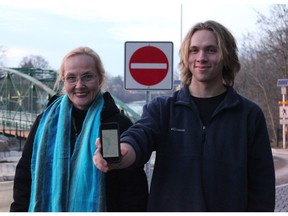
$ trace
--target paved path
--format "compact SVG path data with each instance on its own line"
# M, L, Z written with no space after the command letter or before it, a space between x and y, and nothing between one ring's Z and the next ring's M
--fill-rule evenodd
M15 171L16 166L21 156L22 152L16 151L7 151L5 152L0 152L0 182L5 181L13 181L14 177Z
M284 149L273 149L273 153L275 166L276 170L276 201L275 212L288 212L288 149L282 150ZM8 152L0 152L0 184L10 181L10 182L14 180L15 169L18 161L21 156L22 152L16 151L10 151ZM7 201L8 199L12 200L12 186L10 187L11 193L10 197L7 197ZM0 211L5 211L5 208L0 208ZM9 207L6 207L6 211L9 211Z
M10 206L13 200L12 194L13 186L13 181L4 181L0 183L0 212L8 212L10 211ZM3 216L3 213L0 213L1 215L2 216Z
M285 185L276 186L276 197L275 212L288 212L288 184L283 184Z
M275 169L276 177L276 197L275 212L288 212L288 149L272 149L273 156L274 160Z

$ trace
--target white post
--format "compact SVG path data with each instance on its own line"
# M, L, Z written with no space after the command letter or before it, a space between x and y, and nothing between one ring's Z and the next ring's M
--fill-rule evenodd
M287 148L286 147L286 120L284 115L283 117L282 131L283 143L283 149ZM286 94L286 87L282 87L281 90L282 98L282 102L283 110L285 110L285 106L286 100L285 96Z
M282 134L283 140L283 147L285 150L286 142L286 123L285 125L286 121L283 117L282 132L283 136ZM285 95L284 94L282 95L283 109L285 109L285 104L284 103L285 99Z

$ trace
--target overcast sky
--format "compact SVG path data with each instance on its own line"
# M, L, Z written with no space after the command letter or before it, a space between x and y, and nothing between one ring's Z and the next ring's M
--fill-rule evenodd
M31 54L43 56L56 71L59 67L63 56L72 49L79 46L88 46L95 50L101 57L107 72L113 76L119 75L124 76L124 45L126 41L171 41L174 45L174 68L177 68L179 44L191 26L197 22L212 19L224 24L235 35L239 47L243 41L243 35L249 33L256 32L257 11L263 14L269 14L269 8L272 3L286 3L279 1L252 0L248 1L239 0L224 1L188 0L104 0L10 0L0 0L0 45L7 49L4 66L9 67L18 67L19 63L23 57ZM181 26L181 10L182 12L182 29Z

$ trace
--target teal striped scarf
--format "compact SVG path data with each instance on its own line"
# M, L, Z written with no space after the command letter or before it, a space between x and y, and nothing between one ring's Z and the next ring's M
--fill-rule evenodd
M103 173L94 166L92 159L94 153L96 149L95 142L99 132L100 116L104 102L101 91L90 107L84 120L82 130L76 141L74 151L70 155L70 144L72 105L67 95L61 96L52 103L43 114L38 127L34 140L31 164L32 181L29 211L52 212L83 212L106 211L105 182L105 177Z

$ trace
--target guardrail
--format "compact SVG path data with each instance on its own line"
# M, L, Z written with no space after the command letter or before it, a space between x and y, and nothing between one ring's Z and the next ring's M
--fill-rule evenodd
M0 133L17 137L26 138L27 138L30 130L35 120L37 115L35 114L30 113L26 112L19 112L15 111L1 110L0 113Z

